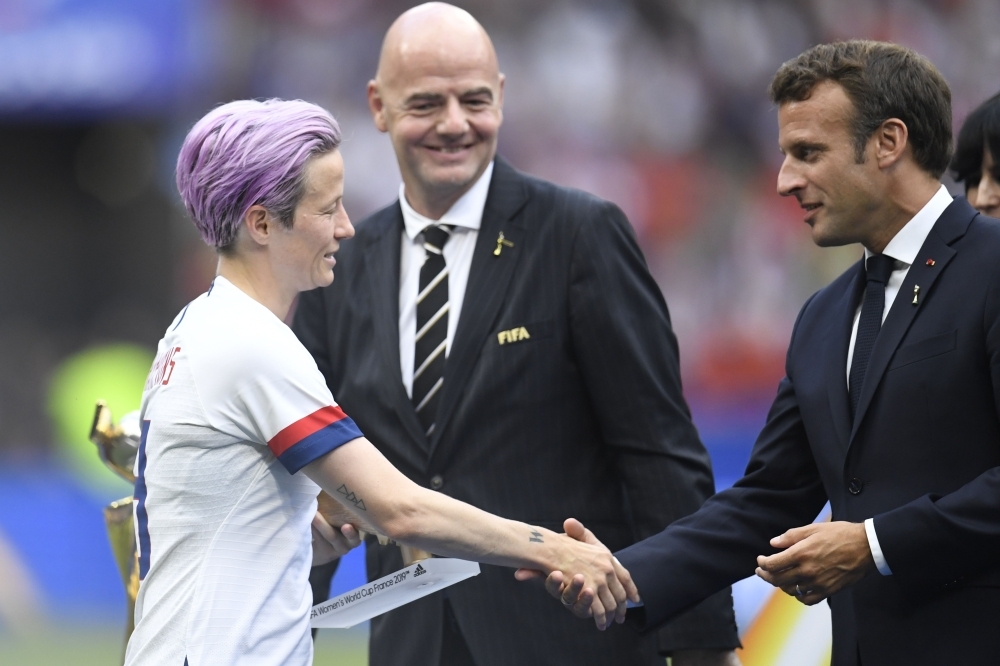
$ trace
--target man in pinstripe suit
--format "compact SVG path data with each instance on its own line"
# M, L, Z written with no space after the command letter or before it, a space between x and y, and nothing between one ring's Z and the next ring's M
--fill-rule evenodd
M710 465L681 392L677 348L663 296L649 273L626 216L611 203L521 174L496 155L497 133L502 120L503 81L490 40L475 18L449 5L431 2L404 13L387 33L376 78L368 86L375 125L392 139L403 178L399 200L357 225L357 235L338 252L338 278L331 287L302 294L294 326L344 408L395 466L419 483L505 517L521 519L561 531L564 518L579 516L611 550L622 548L695 511L714 490ZM482 575L373 620L369 658L372 665L662 664L664 652L680 664L731 664L737 637L728 588L667 627L658 637L641 637L616 624L601 634L547 605L540 589L517 584L510 570L484 566ZM398 549L368 542L368 577L378 578L403 566Z

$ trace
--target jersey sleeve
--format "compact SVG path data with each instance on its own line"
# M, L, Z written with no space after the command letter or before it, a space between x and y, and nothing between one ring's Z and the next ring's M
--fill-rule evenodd
M292 475L310 463L349 441L363 436L356 424L336 403L313 359L289 330L288 335L265 336L249 344L233 343L227 353L229 367L213 376L204 376L200 383L212 396L205 396L210 418L220 429L234 433L257 444L265 445ZM234 355L232 347L242 348Z
M277 432L267 443L268 447L292 475L308 464L345 443L362 436L360 430L351 418L345 414L341 408L335 404L325 406L297 419ZM294 418L297 412L289 412L290 417Z

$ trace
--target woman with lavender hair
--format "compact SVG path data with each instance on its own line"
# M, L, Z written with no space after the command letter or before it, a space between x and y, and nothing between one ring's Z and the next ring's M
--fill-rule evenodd
M177 164L177 185L188 212L206 242L219 252L218 274L209 290L178 313L162 340L141 401L142 437L136 464L136 520L141 582L125 664L212 666L236 664L311 665L309 568L313 560L309 537L320 487L342 503L358 524L370 525L396 541L444 555L504 566L581 573L595 596L595 621L601 629L624 618L626 596L638 600L630 578L607 551L537 527L503 519L414 484L384 459L336 404L311 356L282 322L298 292L331 284L338 245L355 233L343 206L344 164L339 150L340 129L328 112L304 101L237 101L214 109L195 125L184 142ZM345 525L339 548L357 544L357 531Z

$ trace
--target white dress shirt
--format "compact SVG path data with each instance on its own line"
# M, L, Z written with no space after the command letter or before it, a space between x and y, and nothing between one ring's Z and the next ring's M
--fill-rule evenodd
M405 195L405 186L401 184L399 198L404 224L401 240L399 318L400 365L402 380L408 396L412 397L417 313L417 297L419 290L419 274L426 257L426 251L419 236L428 225L453 225L454 229L442 250L448 272L449 311L445 354L449 355L461 311L473 256L494 166L492 161L476 183L438 220L432 220L416 212L409 204Z
M952 202L953 198L943 184L924 207L896 234L883 251L885 255L895 260L893 270L885 288L885 301L882 319L883 324L896 297L909 269L938 218ZM872 519L865 520L865 527L871 551L878 570L883 575L892 575L891 570L882 553ZM848 352L846 374L849 388L850 380L850 373L862 305L859 304L855 314ZM865 260L874 254L865 248Z

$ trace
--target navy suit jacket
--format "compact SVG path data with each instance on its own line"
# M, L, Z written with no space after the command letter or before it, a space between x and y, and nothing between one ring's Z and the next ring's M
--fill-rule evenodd
M398 329L402 216L398 201L359 224L355 238L342 244L332 286L302 294L293 328L316 359L337 401L385 456L413 481L502 516L562 532L562 522L571 515L585 521L611 549L622 548L695 511L714 490L709 458L693 425L681 391L677 348L664 298L648 270L626 217L614 204L526 176L497 157L474 253L460 319L445 367L442 395L432 437L425 436L401 381ZM641 637L622 625L602 633L569 615L536 584L517 583L510 569L483 565L482 574L446 590L460 630L479 666L518 664L663 664L655 636ZM370 660L373 665L438 665L442 631L442 594L435 594L372 620ZM670 625L660 636L664 649L736 647L738 638L728 589ZM368 576L379 578L403 567L398 548L368 540ZM500 337L500 333L524 327L529 337ZM494 254L500 231L513 244Z
M885 577L876 572L831 598L834 665L946 664L995 664L1000 658L1000 351L1000 222L980 215L959 197L942 213L908 272L877 338L853 423L850 414L846 377L846 360L853 319L865 285L864 267L861 261L807 301L796 322L787 354L786 372L742 480L708 501L699 511L655 536L617 553L634 578L646 605L630 618L650 629L713 592L754 573L757 555L774 553L768 540L790 528L810 523L828 500L834 520L860 522L873 517L879 542L893 575Z

